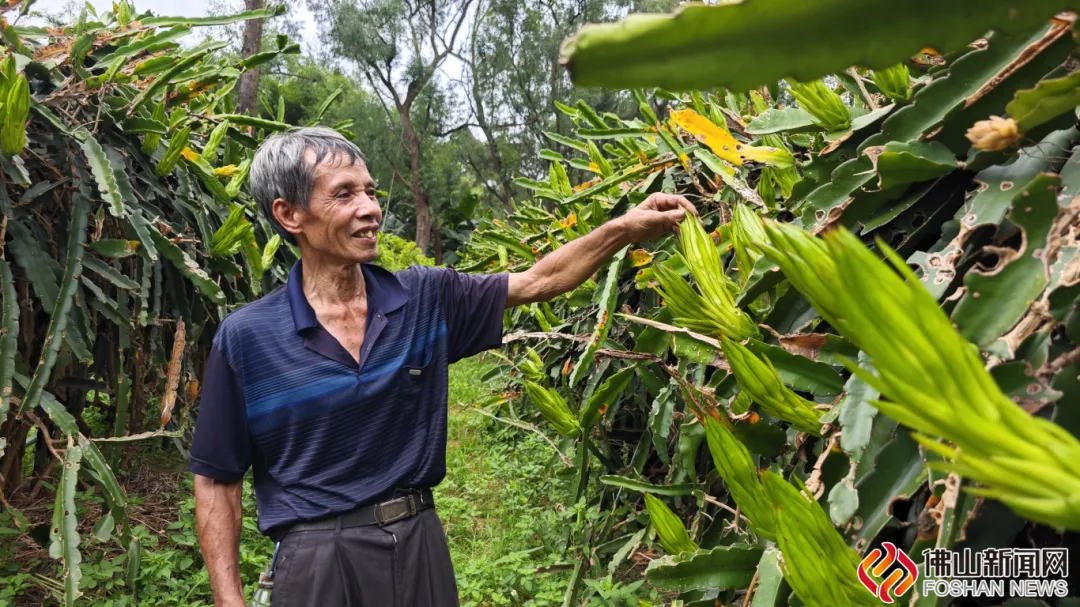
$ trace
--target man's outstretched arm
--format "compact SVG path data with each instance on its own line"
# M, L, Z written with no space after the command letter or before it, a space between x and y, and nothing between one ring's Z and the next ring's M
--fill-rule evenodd
M196 474L194 478L196 509L196 523L200 546L209 575L215 607L246 607L239 571L239 544L242 521L242 481L227 483Z
M696 210L684 197L658 193L650 196L642 203L622 216L605 223L586 235L570 242L544 257L526 272L509 274L507 307L550 300L579 286L621 249L627 245L656 237L675 228L688 212L696 216Z

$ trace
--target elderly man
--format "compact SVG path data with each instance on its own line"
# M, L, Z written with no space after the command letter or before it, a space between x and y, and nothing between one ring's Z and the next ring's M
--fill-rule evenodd
M240 607L245 605L238 568L242 476L252 467L260 531L279 543L272 605L408 607L458 605L456 583L445 536L430 492L445 476L448 364L501 344L504 308L548 300L579 286L624 246L671 231L692 207L684 198L656 193L632 210L555 251L521 274L465 275L446 268L413 267L393 274L375 265L381 212L363 155L355 145L331 129L305 128L271 136L260 146L251 168L251 189L261 209L283 237L298 245L302 258L292 268L286 284L228 316L219 326L208 361L189 465L194 474L198 535L218 607Z

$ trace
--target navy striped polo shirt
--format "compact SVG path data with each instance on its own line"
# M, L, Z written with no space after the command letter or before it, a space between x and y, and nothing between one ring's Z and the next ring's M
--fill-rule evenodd
M358 363L320 323L302 291L302 262L296 262L285 285L228 315L218 328L207 363L189 463L191 472L225 482L237 481L252 467L260 532L273 536L292 523L325 517L388 498L395 488L431 488L444 479L447 423L448 364L501 344L503 315L507 294L508 274L468 275L449 269L417 266L393 273L371 264L361 264L368 298L367 326Z

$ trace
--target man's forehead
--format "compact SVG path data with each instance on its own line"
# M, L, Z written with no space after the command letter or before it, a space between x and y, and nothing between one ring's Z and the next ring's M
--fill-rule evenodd
M353 157L345 152L331 151L316 163L317 155L313 150L307 149L304 154L304 162L309 166L313 166L313 175L316 181L328 179L336 180L355 179L362 181L373 181L363 160Z

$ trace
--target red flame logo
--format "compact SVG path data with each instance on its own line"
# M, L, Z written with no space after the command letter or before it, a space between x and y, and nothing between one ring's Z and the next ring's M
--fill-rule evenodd
M863 559L858 568L858 578L864 587L886 604L894 603L894 597L899 598L917 581L918 575L917 567L907 554L890 542L883 542L884 556L881 549L875 548ZM899 568L894 570L879 584L875 581L874 577L881 577L893 564L899 562Z

